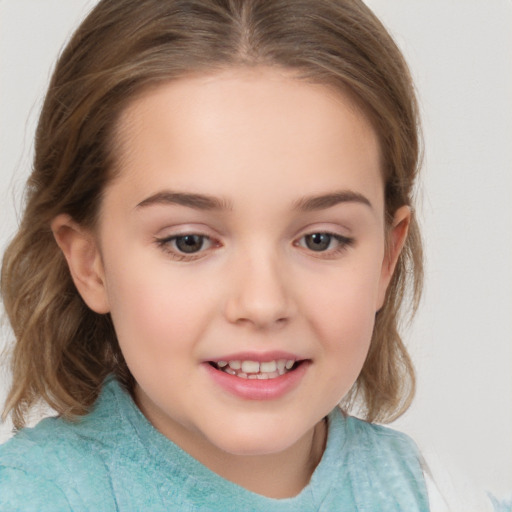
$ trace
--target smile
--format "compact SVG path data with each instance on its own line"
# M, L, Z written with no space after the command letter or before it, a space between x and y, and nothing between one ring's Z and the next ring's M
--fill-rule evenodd
M213 361L204 361L203 367L213 384L238 399L264 401L278 399L290 393L299 386L312 364L311 359L291 359L289 354L286 360L282 355L273 360L257 361L249 356L247 359L243 357Z
M279 359L276 360L261 362L250 360L237 360L210 362L213 367L230 375L245 379L252 379L265 380L274 379L287 373L293 370L300 362L293 359Z

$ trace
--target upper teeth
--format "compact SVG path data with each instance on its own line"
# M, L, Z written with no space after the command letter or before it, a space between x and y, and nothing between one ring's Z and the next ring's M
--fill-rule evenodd
M256 374L260 373L281 375L292 368L296 361L294 360L279 359L281 360L274 360L265 362L261 362L250 360L237 360L223 361L223 360L216 362L217 367L226 371L230 369L229 373L235 374L243 376L243 374Z

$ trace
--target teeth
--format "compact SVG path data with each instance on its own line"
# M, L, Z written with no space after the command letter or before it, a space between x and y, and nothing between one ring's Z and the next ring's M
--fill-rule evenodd
M243 372L248 373L259 373L260 371L260 363L253 361L243 361L241 364L241 368Z
M289 360L281 359L277 360L264 362L260 362L249 360L242 361L240 360L235 360L227 361L223 360L216 362L217 368L222 370L231 375L247 379L272 379L283 375L293 367L296 362L295 360Z
M271 361L269 362L264 362L260 363L260 371L263 372L269 373L271 372L275 372L277 368L277 364L276 361Z

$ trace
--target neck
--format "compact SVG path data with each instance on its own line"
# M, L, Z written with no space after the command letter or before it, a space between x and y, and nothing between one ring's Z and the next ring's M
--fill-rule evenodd
M203 459L200 447L198 447L197 454L188 452L213 471L224 478L252 492L271 498L281 499L295 496L301 492L308 483L324 452L327 433L326 422L322 420L296 443L284 451L276 454L252 456L242 456L229 454L219 450L215 457L209 457L207 461L201 460Z

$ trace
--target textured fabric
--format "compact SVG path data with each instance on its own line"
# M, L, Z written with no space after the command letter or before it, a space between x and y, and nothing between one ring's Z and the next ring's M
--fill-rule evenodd
M109 379L92 412L75 424L56 418L45 419L33 429L24 429L0 448L0 508L1 512L16 511L58 512L63 511L181 511L253 511L276 512L324 511L367 512L428 511L428 500L418 452L413 442L401 433L345 416L337 409L328 416L328 438L325 452L308 485L296 497L278 500L257 495L221 478L184 452L154 429L114 379Z

